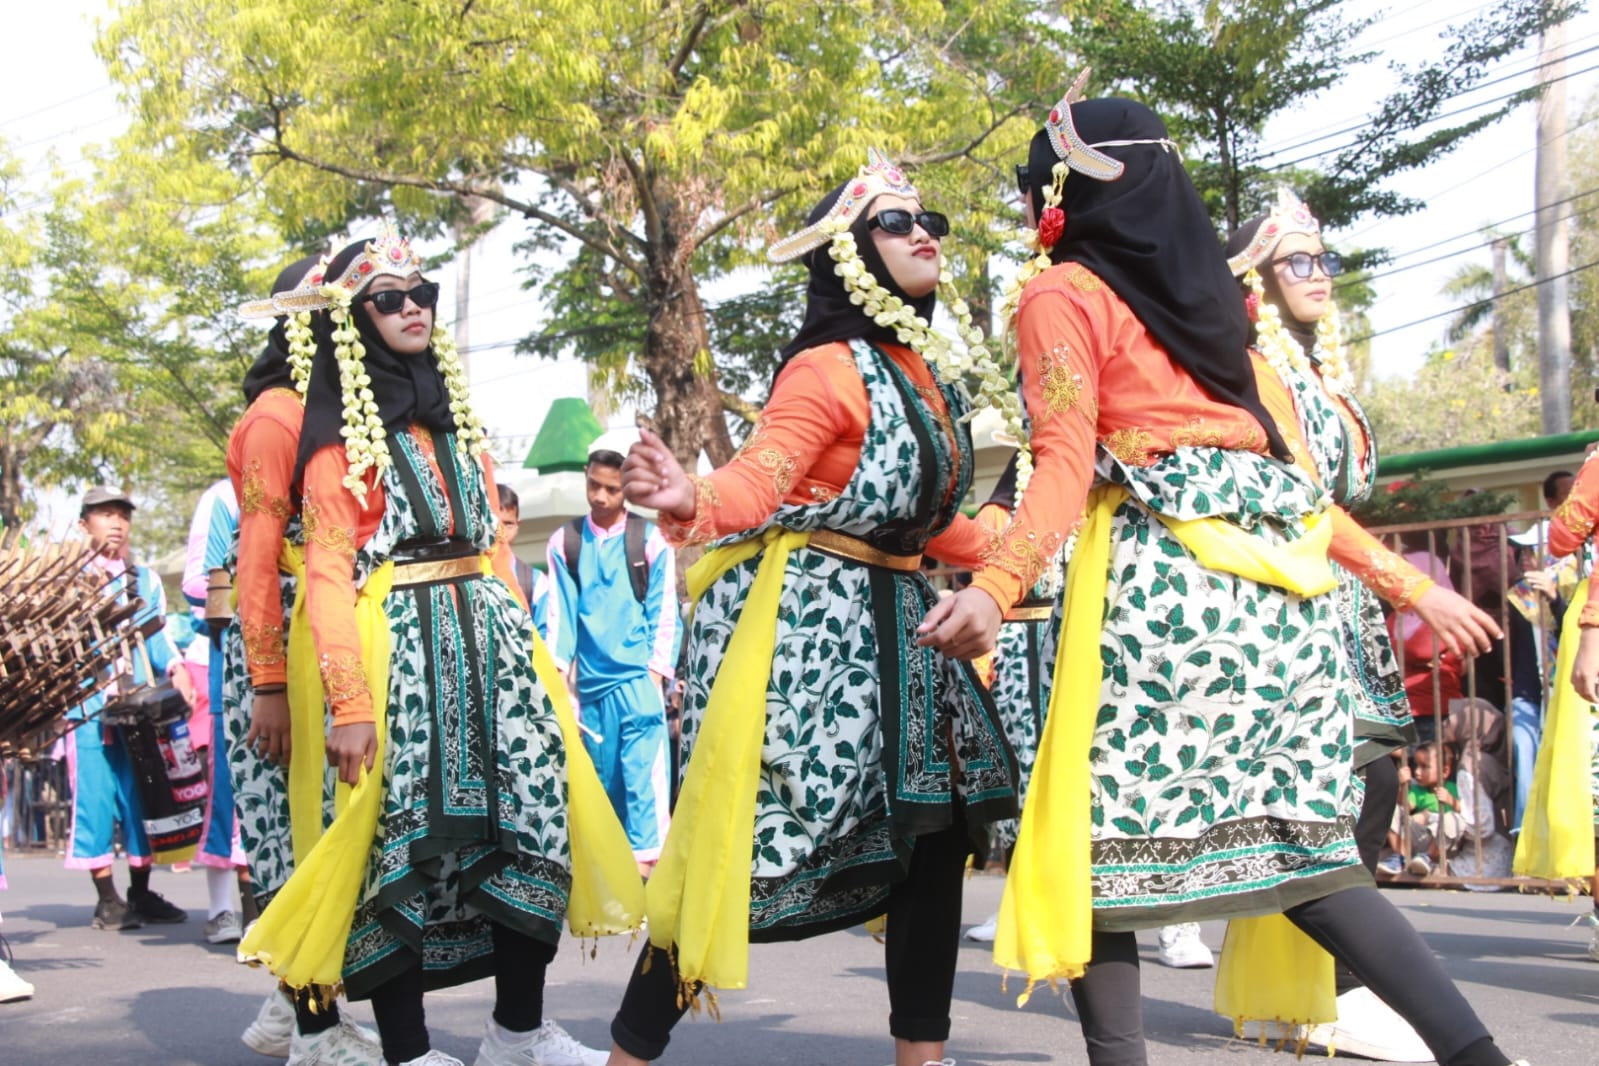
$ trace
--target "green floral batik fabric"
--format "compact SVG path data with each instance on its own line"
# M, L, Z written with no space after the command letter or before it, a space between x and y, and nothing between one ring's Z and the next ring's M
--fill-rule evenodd
M994 664L995 672L990 692L1017 762L1019 803L1024 803L1034 765L1048 702L1051 678L1043 654L1044 645L1055 643L1047 631L1060 623L1058 613L1048 620L1020 620L1003 623L997 638ZM993 843L998 847L1012 848L1018 839L1019 819L1000 820L992 826Z
M1394 749L1416 743L1417 737L1399 663L1386 627L1381 599L1344 567L1333 564L1339 580L1335 610L1354 685L1351 693L1355 716L1356 766L1360 768ZM1376 459L1374 437L1363 411L1351 396L1347 398L1348 409L1359 425L1350 427L1318 374L1289 369L1284 375L1296 402L1303 432L1323 484L1329 487L1338 505L1351 506L1368 498L1375 481ZM1372 455L1359 456L1354 431L1357 427L1372 444Z
M394 589L385 602L392 644L382 813L346 953L344 979L350 996L359 998L421 958L426 988L446 987L492 974L491 921L552 944L558 940L571 886L565 755L557 720L531 666L531 618L502 581L475 577ZM389 437L393 464L384 474L387 507L377 530L357 556L358 581L413 540L431 541L450 534L491 551L496 524L481 469L457 455L452 434L433 438L441 480L426 459L414 431Z
M921 573L900 573L804 548L790 554L780 599L751 850L751 940L791 939L842 928L880 914L891 885L903 879L915 838L953 825L955 796L960 795L976 847L986 839L987 822L1015 815L1015 766L991 701L970 666L916 646L914 629L937 596ZM859 340L851 346L869 397L870 419L854 476L837 499L805 506L784 505L768 523L737 538L760 534L772 524L803 532L826 528L849 534L891 554L914 554L951 521L971 475L971 446L956 393L944 390L954 421L941 421L918 400L910 383L886 355ZM683 723L685 758L691 759L708 698L759 564L759 556L722 574L697 602L689 628Z
M1101 642L1101 704L1091 749L1093 902L1096 926L1116 930L1274 912L1343 887L1368 882L1352 838L1359 798L1352 784L1350 682L1331 594L1308 598L1201 566L1156 516L1214 516L1278 543L1303 535L1303 517L1327 506L1319 487L1293 467L1250 453L1186 447L1148 467L1127 467L1102 455L1099 473L1133 492L1114 517Z

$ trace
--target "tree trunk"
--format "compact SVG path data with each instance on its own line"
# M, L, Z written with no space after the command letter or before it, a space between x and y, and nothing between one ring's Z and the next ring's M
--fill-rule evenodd
M1500 237L1492 242L1492 279L1494 300L1492 307L1493 359L1495 367L1502 372L1508 372L1510 368L1508 344L1508 329L1502 295L1507 287L1506 272L1506 257L1509 241Z
M16 544L22 533L22 513L23 497L19 458L10 444L0 445L0 523L4 527L0 534L0 546L11 548Z
M1557 25L1544 32L1540 50L1541 72L1538 76L1546 82L1538 103L1535 174L1536 188L1536 264L1542 429L1544 434L1563 434L1571 431L1570 371L1571 367L1570 335L1567 204L1559 202L1565 195L1566 162L1565 27Z
M692 471L702 448L714 466L726 463L734 453L710 359L706 315L690 265L693 251L688 227L693 223L686 212L678 212L668 192L658 191L655 202L660 208L660 239L650 247L644 283L648 320L640 362L656 397L655 424L664 441L685 468Z

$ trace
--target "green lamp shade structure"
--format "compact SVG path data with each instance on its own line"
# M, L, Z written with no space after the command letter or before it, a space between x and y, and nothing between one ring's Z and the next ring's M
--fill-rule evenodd
M584 398L564 397L553 402L523 463L523 467L536 469L540 475L560 472L581 471L587 464L589 446L604 430Z

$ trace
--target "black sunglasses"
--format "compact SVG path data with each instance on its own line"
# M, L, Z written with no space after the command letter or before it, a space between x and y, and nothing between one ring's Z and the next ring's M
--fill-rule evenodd
M1031 189L1030 176L1030 169L1028 164L1015 164L1015 174L1018 190L1023 195L1027 195Z
M1294 276L1301 279L1307 279L1312 276L1314 267L1318 265L1329 279L1341 274L1342 266L1341 257L1337 252L1325 251L1315 256L1305 252L1297 252L1271 260L1273 266L1286 262Z
M370 303L374 310L382 314L394 314L401 311L407 298L420 309L431 308L436 304L439 296L440 285L436 282L423 282L408 290L393 289L364 293L360 299Z
M942 213L923 211L915 214L907 209L883 209L868 221L868 229L879 228L887 233L895 235L909 235L918 224L929 236L940 238L948 235L950 229L947 217Z

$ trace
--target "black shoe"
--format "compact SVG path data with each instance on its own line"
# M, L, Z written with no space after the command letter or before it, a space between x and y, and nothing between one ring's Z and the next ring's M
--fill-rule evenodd
M147 890L137 893L131 890L128 894L128 909L145 922L153 924L174 924L186 921L188 916L186 911L173 905L157 892Z
M140 928L143 923L135 911L120 899L103 900L97 904L92 921L91 927L98 930L127 930Z

